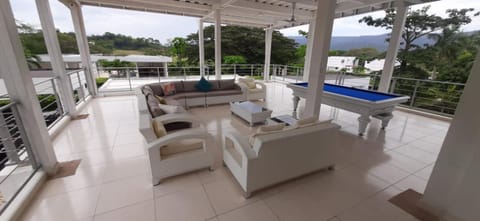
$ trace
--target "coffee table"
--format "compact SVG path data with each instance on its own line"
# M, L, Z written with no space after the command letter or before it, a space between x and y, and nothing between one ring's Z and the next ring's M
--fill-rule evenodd
M242 102L232 102L230 103L230 107L231 113L246 121L252 126L257 123L263 123L267 120L266 119L270 118L272 111L249 101L246 101Z

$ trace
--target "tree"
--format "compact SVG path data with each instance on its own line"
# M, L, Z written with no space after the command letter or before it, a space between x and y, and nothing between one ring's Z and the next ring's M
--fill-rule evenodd
M412 60L410 51L423 47L423 45L417 45L415 41L422 37L427 36L437 31L440 31L446 28L454 29L458 30L463 25L470 23L471 21L470 13L474 11L474 8L462 9L450 9L446 10L448 16L445 18L432 14L427 13L431 6L426 6L420 9L408 11L405 24L404 31L402 34L402 46L397 56L401 64L399 70L400 73L407 71L408 65L415 65L408 63ZM366 16L359 20L360 23L365 23L370 26L378 27L382 27L388 30L393 29L394 18L396 13L394 9L386 9L386 17L374 19L372 16ZM473 15L476 16L477 12Z
M170 41L170 48L169 50L171 55L173 55L175 59L175 64L176 62L177 66L183 66L184 64L183 58L185 57L186 52L186 48L187 44L185 39L180 37L175 37L174 39Z
M224 62L222 63L227 64L244 64L246 63L246 59L242 56L239 56L232 55L228 56L224 56Z
M239 26L224 26L222 29L222 51L222 60L227 56L240 56L244 57L247 63L255 64L264 62L265 34L264 29ZM274 31L272 35L272 50L271 63L286 64L296 63L297 58L295 54L297 45L295 41L284 36L279 31ZM198 33L192 33L186 37L187 46L186 49L186 56L188 63L194 65L198 64L199 59L198 54ZM214 26L208 26L204 28L204 41L205 57L206 63L213 63L215 50L214 45Z

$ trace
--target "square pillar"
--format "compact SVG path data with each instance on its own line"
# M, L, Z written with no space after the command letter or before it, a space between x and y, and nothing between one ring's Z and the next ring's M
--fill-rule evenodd
M47 128L42 115L41 107L37 98L34 86L26 60L18 33L11 6L9 1L0 1L0 52L0 72L1 76L4 81L11 100L18 102L17 109L24 128L25 128L27 138L35 155L34 157L47 173L54 174L57 169L57 161Z
M303 77L303 81L308 81L309 77L309 71L311 59L311 50L313 42L313 37L310 36L313 35L313 29L315 25L315 18L311 21L310 21L307 38L306 53L304 63Z
M320 113L321 100L323 93L323 86L327 69L328 53L330 48L330 44L333 24L335 12L336 0L317 1L317 8L314 25L311 33L309 33L309 38L312 38L311 49L307 57L309 63L308 82L308 87L306 95L306 104L304 118L316 116L318 117Z
M270 78L270 69L271 55L272 37L273 33L273 29L270 27L265 30L265 53L264 72L264 81L268 81Z
M432 173L426 188L424 196L421 202L421 206L444 220L465 220L480 220L480 193L478 189L480 185L480 117L480 105L478 97L480 93L480 53L477 53L476 59L459 102L453 119L451 123Z
M221 78L221 66L222 62L221 57L221 13L220 9L215 9L214 11L215 25L214 31L215 39L215 76L216 80L220 80Z
M74 99L74 95L69 76L67 74L66 67L63 58L59 42L50 7L48 0L36 0L37 9L39 16L40 20L45 43L51 63L54 75L58 78L56 80L61 100L68 114L72 116L76 115L76 105Z
M199 23L198 39L199 49L199 62L200 74L201 76L205 76L205 66L204 47L204 33L203 20L201 19L200 18Z
M396 7L397 5L395 18L391 34L388 48L382 73L379 85L378 91L388 93L388 91L392 77L397 56L404 28L407 15L407 7L404 1L396 1L395 3Z
M88 41L86 33L83 15L80 3L75 0L59 0L67 6L70 10L75 32L76 40L82 63L82 67L85 68L86 81L88 86L89 93L93 96L97 95L98 92L95 79L97 76L93 75L94 71L93 70Z

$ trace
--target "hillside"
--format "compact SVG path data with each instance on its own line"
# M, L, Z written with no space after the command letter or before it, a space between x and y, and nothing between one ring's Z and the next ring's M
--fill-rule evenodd
M388 47L388 43L384 40L388 38L388 34L381 34L383 35L358 36L354 37L350 36L333 36L331 44L331 50L344 50L346 51L351 49L362 48L374 48L381 52L386 50ZM292 39L301 45L306 44L306 38L302 36L288 36ZM420 39L416 43L420 45L430 44L434 41L425 37Z

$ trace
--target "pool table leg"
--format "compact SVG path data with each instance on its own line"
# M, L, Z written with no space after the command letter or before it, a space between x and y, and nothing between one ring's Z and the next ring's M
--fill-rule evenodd
M358 118L359 124L359 136L363 136L364 132L365 132L366 128L370 121L371 121L369 116L367 115L362 115Z
M294 96L293 98L294 112L296 112L298 106L299 100L300 102L300 97L298 96Z

